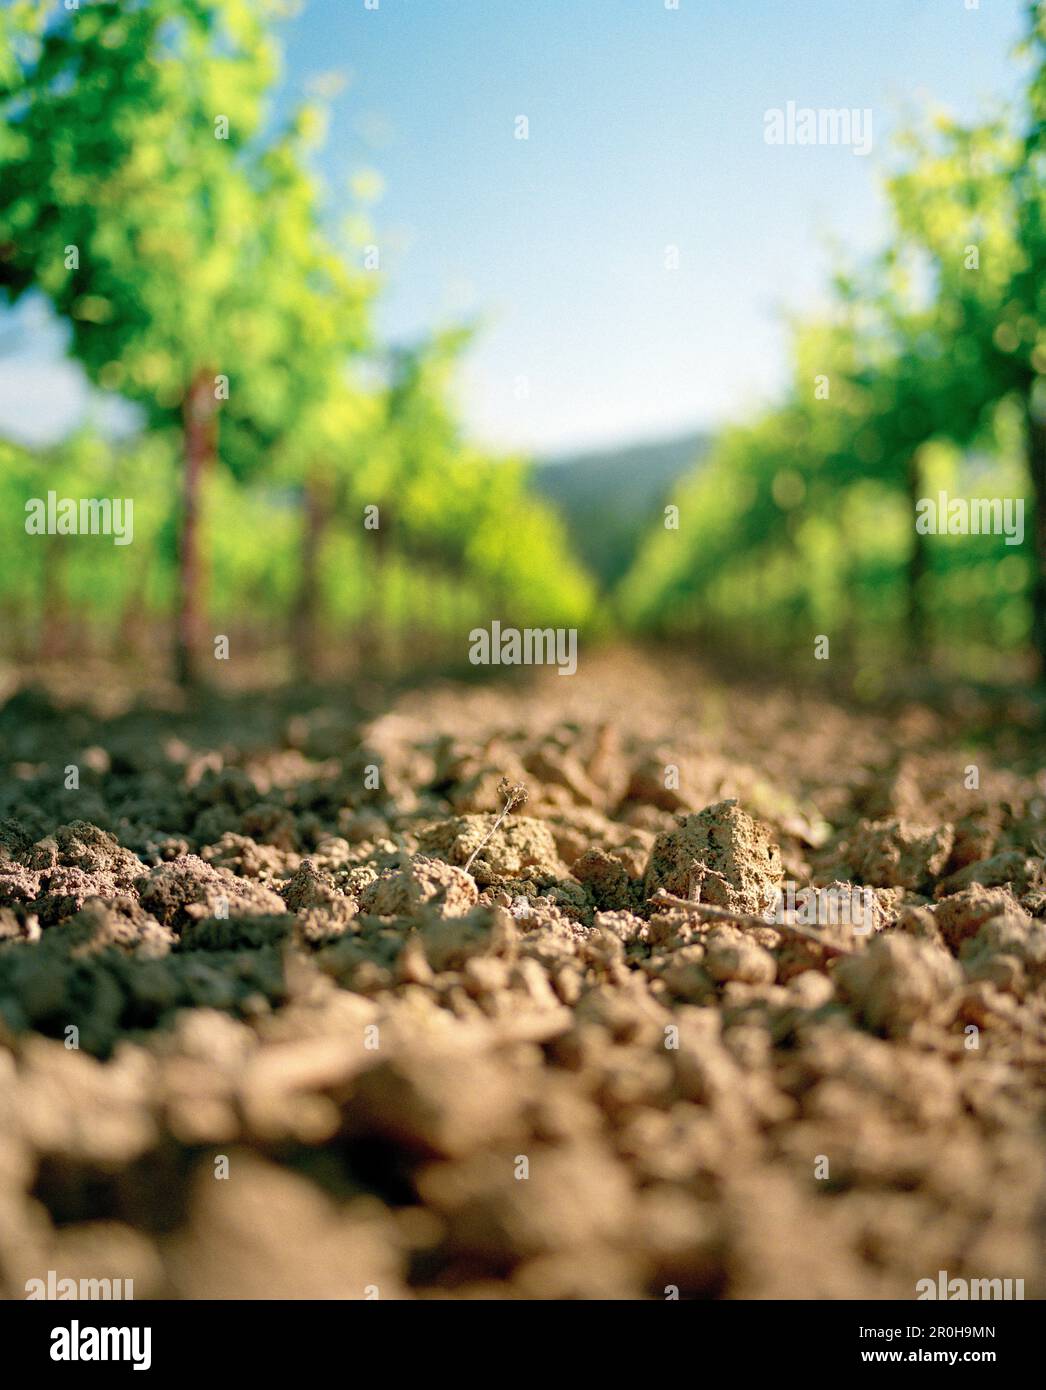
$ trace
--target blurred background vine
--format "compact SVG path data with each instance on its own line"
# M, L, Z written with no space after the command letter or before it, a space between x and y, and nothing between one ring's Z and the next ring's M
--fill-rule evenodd
M579 627L590 640L622 633L786 660L825 632L874 695L884 656L998 677L1046 670L1046 16L1040 3L1028 6L1021 103L966 124L932 110L895 139L885 173L891 234L878 255L838 267L828 307L791 323L789 385L773 403L671 456L635 449L587 483L584 461L545 467L480 448L463 425L456 390L478 324L456 323L412 344L381 342L374 316L383 277L366 266L371 231L365 201L338 207L313 166L328 114L321 99L276 120L281 6L271 0L95 0L70 11L18 0L0 12L0 294L10 303L41 297L69 328L69 351L95 386L133 406L135 427L114 437L84 428L45 448L0 440L0 619L8 658L69 660L95 652L167 664L185 682L200 676L215 633L230 633L254 651L281 650L299 675L318 675L348 646L361 664L398 665L465 653L467 630L490 622ZM134 544L24 534L25 500L56 496L134 498ZM915 502L939 493L1026 499L1025 539L916 534Z

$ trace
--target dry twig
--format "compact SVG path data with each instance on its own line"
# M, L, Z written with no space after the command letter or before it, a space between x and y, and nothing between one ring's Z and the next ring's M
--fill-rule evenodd
M505 799L504 807L484 837L471 854L463 867L467 873L480 852L489 842L508 814L518 806L523 805L528 799L528 790L523 783L510 784L507 778L501 777L496 792Z
M686 899L669 893L663 888L647 901L654 906L677 907L699 915L703 920L728 922L750 928L769 928L817 946L832 955L851 956L857 954L852 948L830 941L813 931L793 923L768 921L760 917Z

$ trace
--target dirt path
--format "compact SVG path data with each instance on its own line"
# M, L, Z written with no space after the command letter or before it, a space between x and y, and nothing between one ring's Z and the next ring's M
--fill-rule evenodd
M1046 1092L1046 779L1035 706L957 692L936 710L913 701L875 715L772 686L726 685L683 659L620 654L584 662L580 674L474 687L441 683L402 693L213 699L191 715L150 705L101 719L23 691L0 714L0 1292L19 1299L32 1278L134 1279L134 1297L916 1297L920 1279L1023 1279L1025 1297L1043 1297L1043 1099ZM491 836L503 777L528 793Z

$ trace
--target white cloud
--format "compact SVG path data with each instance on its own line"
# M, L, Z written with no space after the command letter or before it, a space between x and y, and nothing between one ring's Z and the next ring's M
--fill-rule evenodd
M89 420L105 433L123 433L134 426L135 412L127 403L94 391L80 368L73 362L62 359L53 360L7 358L0 360L0 435L28 446L42 446L55 443Z

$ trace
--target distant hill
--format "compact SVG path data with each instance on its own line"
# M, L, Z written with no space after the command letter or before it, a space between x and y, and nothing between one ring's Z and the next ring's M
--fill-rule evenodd
M661 442L635 445L610 451L587 453L539 461L532 474L534 487L554 504L565 520L576 553L606 590L613 588L629 569L642 536L661 514L676 481L695 467L711 446L709 435L693 434Z

